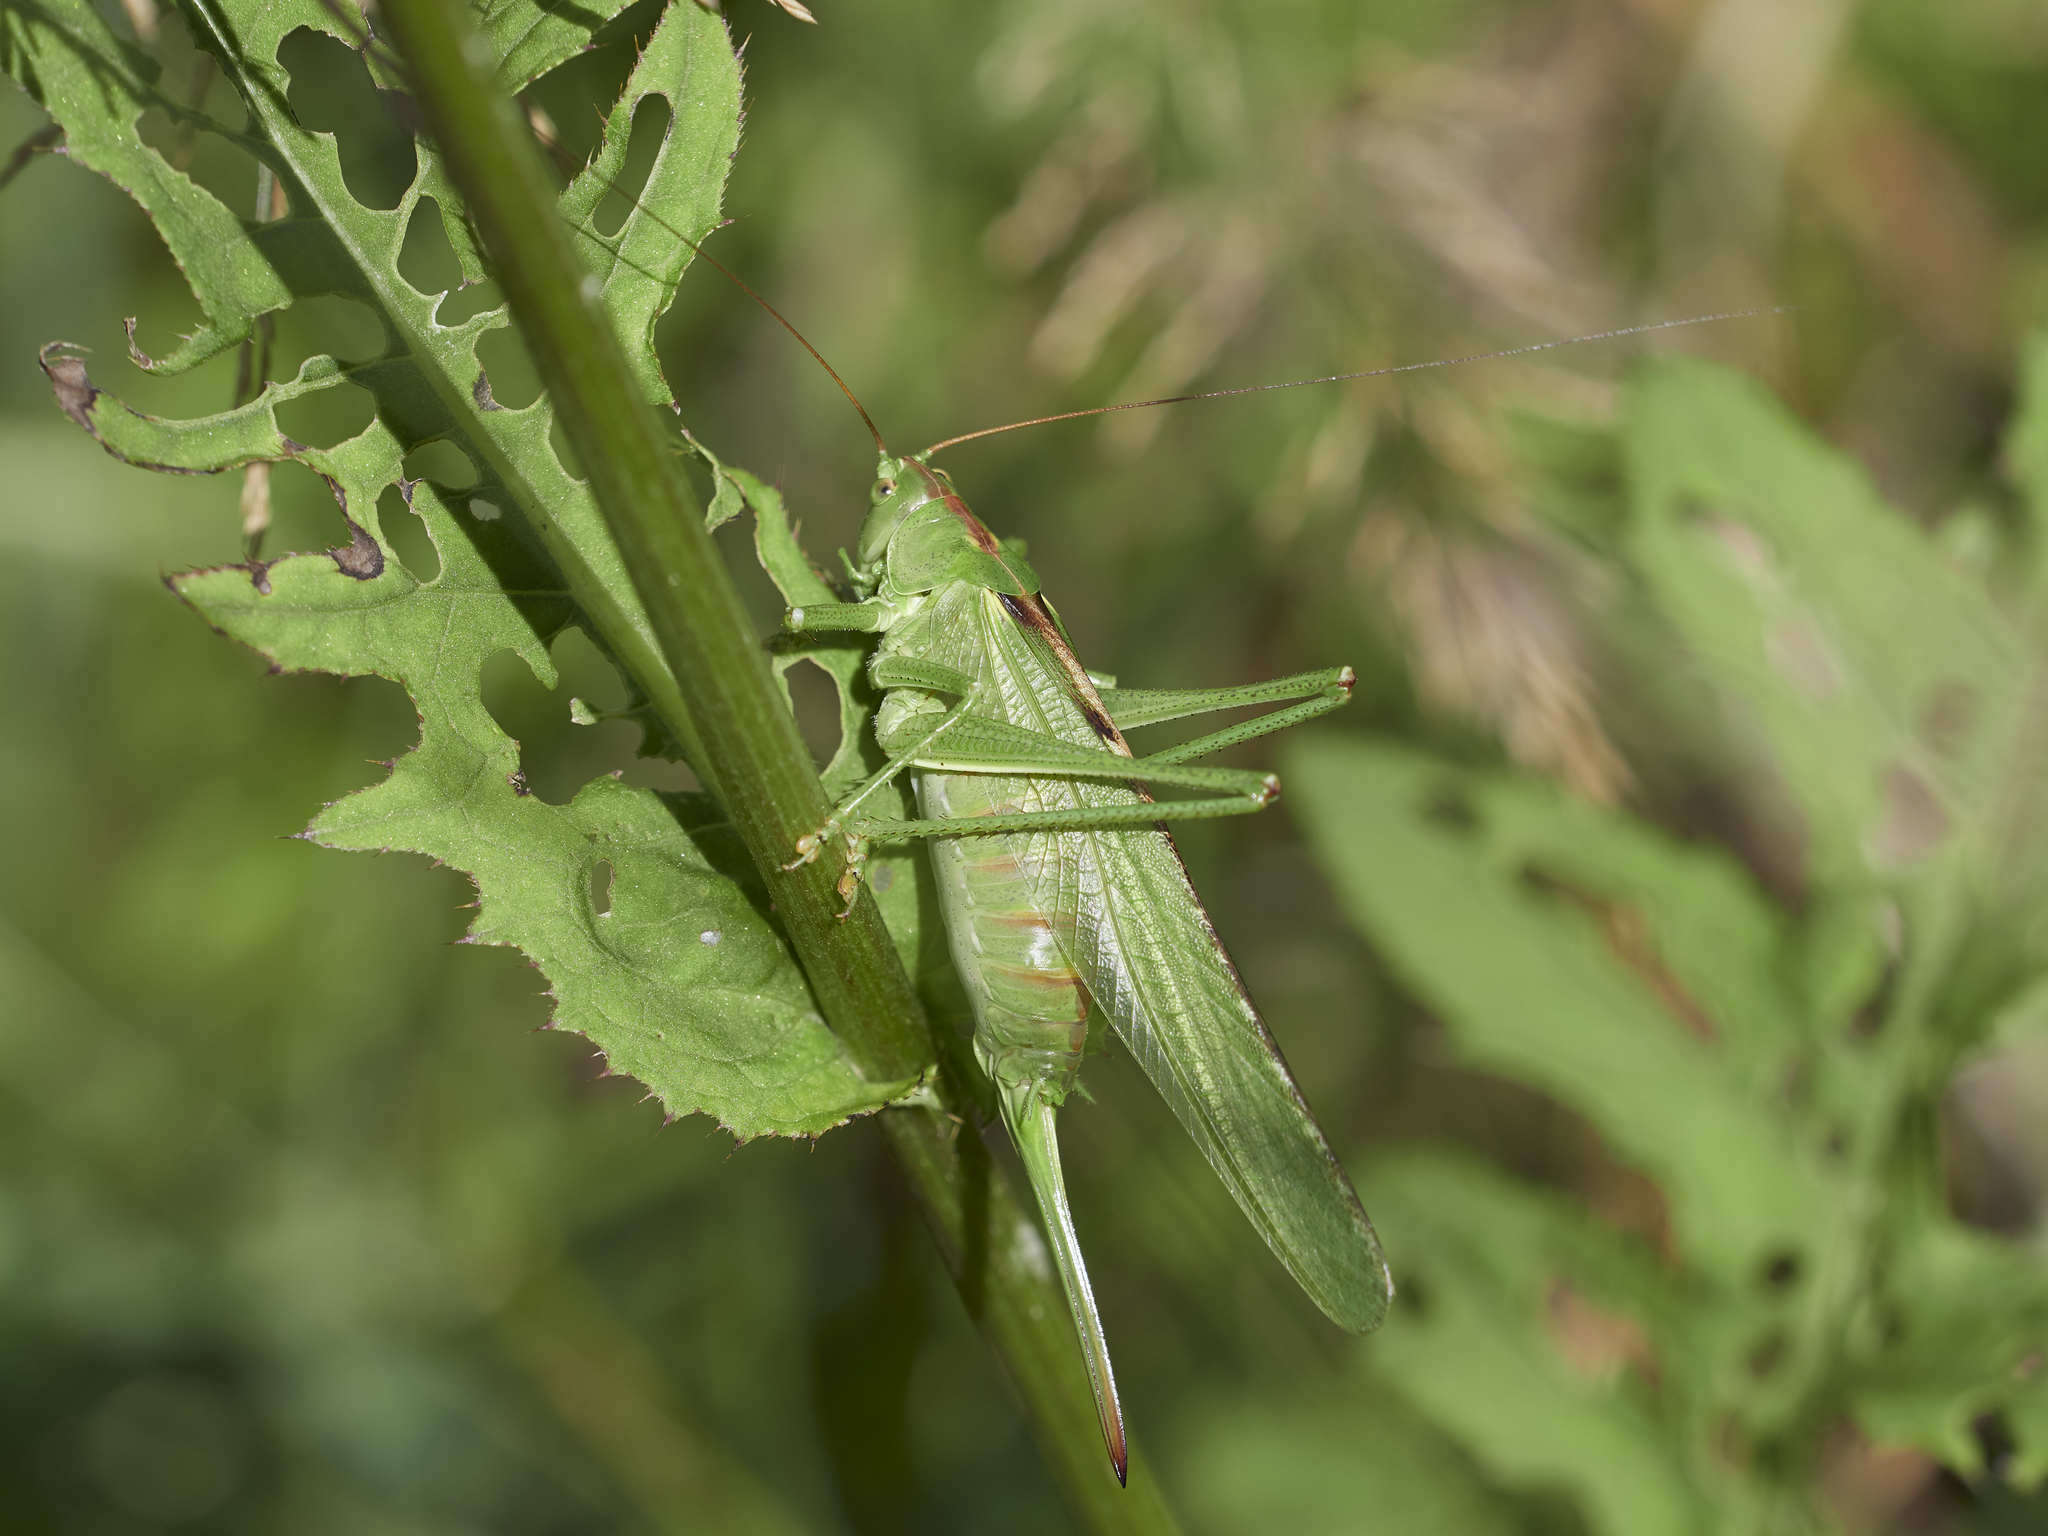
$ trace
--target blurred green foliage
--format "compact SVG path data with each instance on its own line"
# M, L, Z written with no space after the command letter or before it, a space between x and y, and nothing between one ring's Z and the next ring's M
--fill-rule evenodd
M1134 684L1215 684L1352 659L1368 719L1321 726L1288 763L1314 849L1277 814L1184 837L1198 885L1384 1230L1404 1292L1382 1337L1340 1342L1269 1261L1127 1061L1105 1057L1067 1131L1075 1200L1144 1450L1190 1528L1419 1531L2034 1530L2045 1514L2002 1480L2043 1471L2041 1201L2048 1163L2038 851L2044 393L2014 425L2023 336L2048 317L2047 22L2032 4L1340 3L822 7L819 29L743 0L750 108L719 252L804 326L902 446L1005 419L1126 397L1459 354L1644 317L1789 302L1798 312L1660 340L1742 363L1809 423L1725 382L1658 370L1617 389L1629 353L1598 350L1054 427L961 450L951 468L991 524L1026 539L1088 661ZM127 313L146 352L201 324L190 291L137 207L105 183L40 157L0 194L0 433L10 689L0 1063L0 1389L8 1526L28 1530L1047 1530L1065 1514L865 1131L748 1146L660 1117L543 1022L542 981L503 952L456 949L467 883L409 860L336 860L285 838L415 739L404 696L386 683L267 677L149 579L243 553L233 480L140 476L103 456L51 406L34 351L57 336L97 347L99 381L150 412L197 417L233 403L234 361L114 381ZM816 554L853 533L869 454L832 385L725 285L700 272L657 335L692 430L781 485ZM485 666L483 697L549 804L609 768L673 789L626 722L572 727L570 698L622 701L602 659L566 635L553 690L503 654ZM413 148L354 55L302 33L282 52L299 121L339 133L350 193L388 209L413 176ZM571 152L585 149L656 13L642 6L533 93ZM282 314L267 376L370 350L361 310L335 300ZM257 206L248 156L155 110L148 138L236 210ZM271 552L344 542L326 486L288 463L274 472ZM238 123L233 95L167 16L147 45L165 95ZM397 266L423 292L451 285L464 254L415 219ZM328 399L283 426L316 446L356 433L369 405ZM531 398L511 354L489 358L501 402ZM45 121L9 94L0 144ZM829 749L833 709L791 674Z

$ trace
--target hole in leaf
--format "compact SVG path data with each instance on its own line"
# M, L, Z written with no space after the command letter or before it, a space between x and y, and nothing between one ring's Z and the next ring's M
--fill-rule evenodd
M613 714L627 707L632 697L617 669L597 644L579 627L570 627L558 637L551 648L553 658L562 675L562 687L599 716Z
M1950 828L1949 816L1925 778L1903 764L1893 763L1884 770L1881 781L1882 808L1879 824L1871 837L1871 858L1882 869L1893 870L1921 860L1947 838Z
M273 412L282 433L303 445L329 449L358 435L374 419L375 399L366 389L341 381L305 396L282 402Z
M1828 700L1840 691L1842 672L1819 626L1809 618L1785 619L1771 628L1766 639L1766 652L1771 666L1805 697L1816 702Z
M478 340L476 354L487 375L492 395L498 404L509 410L522 410L540 396L541 384L529 354L515 329L507 325L486 331Z
M456 286L446 292L435 313L436 324L447 327L459 326L479 314L501 307L505 301L497 282L487 279Z
M419 446L407 454L403 462L403 473L407 479L426 479L445 490L460 490L477 485L479 477L470 458L450 441L442 439Z
M601 917L610 915L611 892L614 879L614 870L610 861L600 860L591 869L589 875L589 897L593 914Z
M838 750L841 737L838 691L831 676L814 662L807 659L791 667L784 673L801 735L821 769Z
M1962 682L1948 681L1936 685L1921 712L1916 733L1930 750L1945 759L1954 760L1960 757L1975 724L1978 702L1976 691Z
M1779 580L1776 557L1758 531L1750 525L1721 516L1705 503L1690 500L1681 510L1681 515L1693 521L1717 545L1720 556L1758 591L1775 590Z
M398 274L421 295L442 295L457 289L462 281L461 269L445 229L439 207L435 199L423 197L415 205L408 223L397 266Z
M643 755L647 739L643 716L619 717L633 697L615 664L581 628L571 627L556 640L551 651L561 677L560 696L577 701L594 723L575 728L600 765L587 774L585 782L599 772L614 772L628 785L666 792L688 791L699 787L695 776L684 764L664 757Z
M593 102L616 103L664 8L641 0L596 34L586 48L530 85L519 98L530 111L539 111L550 119L546 136L553 147L544 150L560 184L581 168L597 148L603 120L590 109Z
M509 652L500 652L487 659L481 673L481 695L486 708L500 727L520 745L520 776L529 792L549 804L564 805L591 775L566 760L574 754L566 700L542 687L525 660Z
M554 691L544 689L525 662L505 651L485 662L482 681L483 702L494 719L520 746L520 774L529 792L548 804L566 804L590 781L610 773L635 786L673 792L697 788L697 781L684 764L638 755L645 735L640 719L616 714L630 698L613 665L579 629L570 628L550 648L560 678ZM576 715L595 722L577 725ZM572 713L572 699L582 707Z
M615 182L593 210L592 223L601 234L613 235L618 233L637 204L671 125L671 114L666 99L656 96L641 100L634 112L628 154ZM581 252L586 261L591 253Z
M438 576L441 564L439 553L420 518L395 486L390 486L380 495L377 505L379 526L384 542L408 573L423 584L430 583Z
M1476 833L1479 825L1479 818L1468 797L1457 786L1445 785L1434 788L1419 809L1423 819L1436 826L1466 834Z
M1800 1256L1793 1250L1784 1250L1768 1257L1761 1269L1761 1283L1764 1290L1780 1293L1787 1291L1797 1284L1803 1272Z
M418 172L412 136L402 128L392 106L375 87L359 54L332 37L302 27L289 35L278 50L278 60L292 76L286 99L298 121L311 130L335 134L344 183L349 194L369 209L395 209Z
M1791 1108L1803 1108L1811 1102L1814 1086L1815 1070L1812 1058L1803 1052L1788 1058L1782 1075L1780 1092L1784 1103Z
M1750 1374L1758 1380L1766 1379L1777 1371L1789 1353L1790 1343L1788 1334L1783 1329L1774 1329L1763 1337L1749 1352L1746 1362Z
M504 509L499 503L485 498L473 496L466 499L463 504L468 514L480 522L495 522L503 516Z
M323 478L308 467L293 461L281 461L270 466L270 526L264 541L266 558L285 551L318 551L348 542L347 528L338 514L335 494ZM234 492L228 493L228 505L232 508Z
M2008 1478L2020 1447L2003 1410L1983 1414L1972 1420L1970 1427L1986 1470L1991 1478L2002 1481Z
M1655 1361L1647 1334L1639 1323L1624 1313L1602 1306L1564 1281L1553 1282L1547 1300L1547 1319L1552 1345L1576 1373L1591 1380L1607 1381L1631 1367L1653 1372Z
M384 355L388 345L387 334L374 309L359 300L329 294L297 299L277 317L277 334L271 367L272 378L293 378L304 358L325 353L346 362L364 362Z
M2037 1227L2048 1200L2048 1170L2040 1155L2041 1127L2048 1122L2048 1035L2036 1026L2031 1034L2016 1033L2004 1020L2029 1015L2038 1004L2029 1004L2023 991L2020 1002L1999 1006L1993 1038L2001 1043L1967 1061L1950 1082L1940 1102L1938 1128L1943 1183L1952 1213L1968 1225L2022 1239Z

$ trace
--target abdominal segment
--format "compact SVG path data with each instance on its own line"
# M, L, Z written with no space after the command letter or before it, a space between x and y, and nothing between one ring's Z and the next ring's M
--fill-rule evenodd
M1088 994L1035 898L1030 862L1057 839L1058 833L1028 837L1001 835L934 838L928 842L954 961L975 1011L975 1053L999 1089L1036 1085L1048 1103L1061 1103L1078 1073L1087 1030ZM923 816L934 818L967 817L1015 811L1022 781L998 776L919 773L916 787Z

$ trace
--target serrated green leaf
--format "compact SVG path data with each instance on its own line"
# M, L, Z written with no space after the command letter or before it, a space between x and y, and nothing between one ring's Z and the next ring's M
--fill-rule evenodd
M504 90L515 94L537 79L591 47L595 35L629 8L634 0L595 0L573 7L537 4L532 0L486 0L471 7L478 29L492 46L500 61L496 77Z
M99 172L132 197L150 217L198 300L205 322L165 357L151 359L130 343L135 362L166 375L181 372L247 340L258 317L290 302L288 287L233 213L141 139L137 122L153 106L180 120L196 120L196 114L154 89L155 65L119 42L85 0L42 0L0 11L0 63L63 128L66 156Z
M396 255L421 197L434 196L461 255L475 256L458 200L423 147L418 176L394 210L363 209L346 194L332 137L305 132L282 106L289 83L276 49L300 25L343 37L343 19L315 1L202 4L196 16L245 96L292 193L294 217L251 231L222 231L223 245L273 256L294 297L341 291L374 305L392 342L384 357L351 369L319 356L242 408L184 423L148 418L95 389L77 353L55 346L43 357L62 406L112 454L149 468L204 473L262 461L297 460L325 477L344 516L345 542L331 552L181 576L175 587L216 625L287 667L389 677L409 689L421 718L421 739L383 782L327 808L309 834L332 847L415 850L470 872L481 895L472 940L517 945L545 970L557 1001L556 1024L588 1034L614 1069L639 1077L672 1113L707 1112L737 1135L813 1135L913 1090L915 1083L863 1081L817 1013L802 975L765 913L745 862L722 854L720 825L699 797L666 797L601 779L558 807L525 792L517 748L481 703L481 670L488 657L509 650L551 684L550 640L577 617L562 580L521 518L497 519L492 501L508 497L571 532L574 549L622 595L632 591L585 488L554 459L547 400L515 412L496 405L475 355L479 337L508 323L501 309L446 327L433 318L440 296L417 293L396 272ZM738 122L738 71L721 22L686 2L665 13L611 122L618 154L634 106L650 94L668 94L677 116L645 196L647 221L628 225L592 277L643 362L643 388L665 397L646 339L690 255L671 238L655 265L640 261L655 223L700 228L713 221ZM379 415L359 436L328 450L304 447L278 430L276 408L347 380L372 392ZM401 478L406 452L443 436L461 444L484 469L479 485L459 498ZM397 560L379 522L378 497L398 485L441 555L440 572L422 583ZM587 218L588 184L578 184L564 204ZM178 217L188 189L173 186L164 195Z
M1881 499L1860 468L1814 439L1751 381L1697 362L1665 359L1632 390L1626 439L1631 487L1628 555L1733 710L1756 725L1807 820L1814 876L1825 885L1903 876L1954 843L1961 824L1992 802L1993 756L2023 675L2018 640L1977 586L1937 556L1927 537Z
M643 48L622 93L607 114L598 151L560 197L563 220L582 236L582 253L599 281L639 388L652 403L674 403L654 355L654 329L695 253L693 246L718 225L723 184L737 146L739 74L735 54L722 24L689 0L672 5ZM625 170L636 112L655 97L667 102L671 119L642 189L619 231L606 236L597 230L592 215Z

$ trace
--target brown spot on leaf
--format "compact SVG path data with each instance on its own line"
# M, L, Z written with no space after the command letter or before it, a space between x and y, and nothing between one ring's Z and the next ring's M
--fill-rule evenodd
M1776 564L1767 545L1755 529L1743 523L1717 516L1704 508L1689 508L1709 535L1722 546L1722 551L1729 563L1755 588L1761 590L1775 586Z
M1658 1362L1646 1330L1634 1319L1601 1306L1562 1280L1554 1282L1547 1299L1548 1322L1553 1343L1570 1368L1578 1375L1598 1383L1609 1383L1628 1370L1653 1383L1658 1377Z
M505 409L494 399L486 371L480 368L472 389L473 402L480 411L497 411Z
M1770 631L1766 643L1770 664L1796 689L1808 698L1817 701L1828 699L1840 690L1841 673L1818 626L1808 619L1782 621Z
M138 322L136 317L131 316L124 319L124 328L132 361L139 367L146 371L155 371L158 365L156 361L140 349L135 339Z
M1524 869L1519 880L1523 888L1582 910L1596 922L1612 956L1653 992L1668 1013L1695 1037L1712 1041L1719 1032L1711 1015L1667 965L1642 914L1624 903L1570 884L1538 867Z
M1948 837L1951 820L1926 779L1905 765L1894 763L1884 771L1881 787L1883 807L1879 823L1873 834L1870 851L1874 862L1883 869L1897 869L1923 858Z
M1952 680L1940 683L1932 691L1919 717L1917 735L1932 751L1949 760L1960 757L1974 726L1978 703L1975 691L1966 684Z
M46 345L39 354L40 365L50 380L59 406L81 429L98 436L90 413L99 393L90 382L83 358L83 349L71 343L59 341Z
M383 574L384 556L381 548L367 530L352 519L347 519L352 541L347 547L330 550L329 555L343 574L362 581L374 580Z

